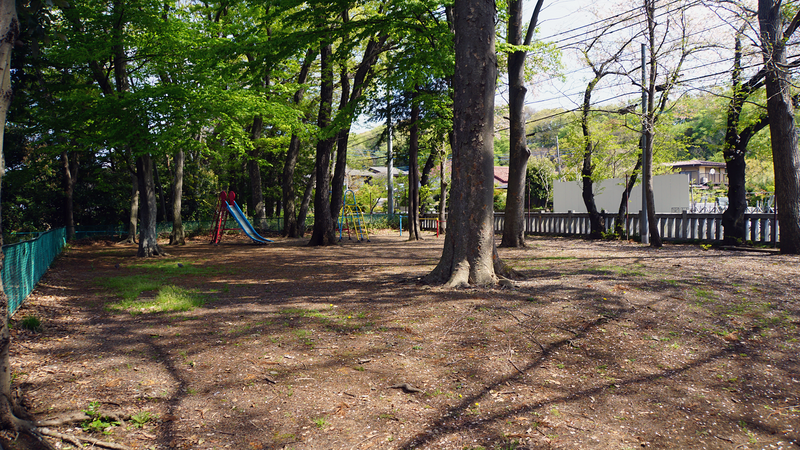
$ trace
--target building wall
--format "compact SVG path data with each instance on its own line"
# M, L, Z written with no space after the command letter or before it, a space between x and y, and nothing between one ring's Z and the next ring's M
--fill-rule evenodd
M660 213L681 212L690 208L690 201L689 178L686 174L671 174L654 176L653 180L656 212ZM554 181L554 212L566 212L571 211L583 213L587 212L582 197L582 187L580 181L561 182ZM607 179L594 184L595 202L599 211L616 212L619 208L626 179ZM632 190L629 203L629 213L636 213L641 210L642 202L641 183Z

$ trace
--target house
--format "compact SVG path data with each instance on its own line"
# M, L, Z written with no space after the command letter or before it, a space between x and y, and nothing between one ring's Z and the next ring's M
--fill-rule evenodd
M374 178L382 178L382 183L385 183L387 168L384 166L374 166L364 170L353 169L348 167L345 171L345 182L348 189L358 190L363 184L371 184ZM395 167L393 170L394 177L403 176L407 176L408 172Z
M683 174L689 174L690 184L711 186L728 184L727 167L725 163L696 160L682 161L664 164L673 168L673 172Z
M387 171L387 166L373 166L368 168L368 171L376 175L386 177ZM401 176L407 176L409 171L403 170L397 167L393 167L392 173L394 177Z

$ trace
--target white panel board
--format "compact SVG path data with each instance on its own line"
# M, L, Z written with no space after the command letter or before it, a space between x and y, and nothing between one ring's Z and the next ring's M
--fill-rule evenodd
M689 178L687 174L656 175L653 179L656 212L660 213L681 212L689 209L690 204L689 195ZM577 213L587 213L582 197L582 187L579 181L562 182L554 181L554 212L564 212L573 211ZM594 184L595 200L598 210L617 213L626 179L607 179ZM642 201L641 184L633 189L629 203L629 213L638 213L641 209Z

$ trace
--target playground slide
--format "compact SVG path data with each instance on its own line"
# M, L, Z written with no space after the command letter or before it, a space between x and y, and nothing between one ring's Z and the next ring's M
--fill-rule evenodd
M274 241L261 237L256 231L252 225L243 213L236 202L233 202L233 205L226 203L228 210L238 223L247 236L257 243L265 243L272 242Z

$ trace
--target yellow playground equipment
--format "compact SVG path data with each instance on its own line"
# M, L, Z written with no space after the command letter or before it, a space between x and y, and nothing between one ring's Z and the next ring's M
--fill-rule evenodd
M369 242L369 237L368 232L364 218L363 212L356 202L354 191L348 189L345 193L343 201L343 205L338 218L339 236L339 240L342 240L343 231L346 230L348 235L348 240L353 239L353 235L359 241L365 241Z

